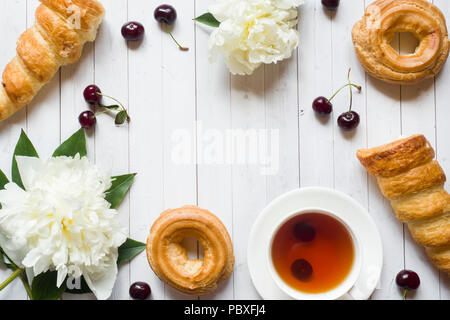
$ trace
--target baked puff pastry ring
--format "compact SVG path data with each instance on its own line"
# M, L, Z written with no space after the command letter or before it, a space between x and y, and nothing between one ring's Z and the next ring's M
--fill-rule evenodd
M362 19L355 24L352 33L353 43L360 63L367 72L374 77L387 82L401 84L410 84L415 83L423 79L435 76L441 69L449 54L449 46L448 33L444 16L436 6L425 0L377 0L368 6ZM403 55L394 50L390 44L395 33L412 33L420 42L414 53Z
M147 242L147 255L151 268L160 279L181 292L193 295L203 295L215 290L218 284L226 279L231 275L234 265L234 255L230 237L225 227L217 217L208 211L194 206L187 206L177 209L167 210L156 220L151 229ZM192 260L188 259L186 251L181 245L182 240L188 238L196 238L204 249L204 260Z

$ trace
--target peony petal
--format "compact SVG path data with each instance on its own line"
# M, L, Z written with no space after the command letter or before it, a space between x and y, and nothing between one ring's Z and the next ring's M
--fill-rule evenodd
M276 4L279 8L284 9L288 9L298 7L303 4L304 4L304 0L278 0L278 1Z
M68 273L68 268L64 265L59 268L58 267L57 274L57 287L59 288L62 284L66 278L66 277Z
M1 190L0 191L0 203L7 206L10 205L14 205L22 203L26 194L27 193L16 184L14 183L9 183L5 185L5 189ZM2 213L1 209L0 212L0 218L2 214Z
M43 161L38 158L32 157L16 156L16 160L17 162L18 168L25 190L31 189L33 185L38 172L44 167Z
M18 266L22 268L23 266L22 261L26 254L23 250L19 250L11 245L11 241L5 236L0 232L0 246L9 258Z
M108 299L111 295L116 279L118 271L117 264L115 259L110 259L110 263L108 265L105 270L103 270L102 274L95 274L88 271L83 272L84 279L89 287L96 296L98 300L104 300Z
M33 268L26 268L25 271L27 278L28 281L30 285L31 285L33 281L35 276L33 270Z
M49 270L50 264L50 260L48 256L44 255L37 249L32 249L25 257L22 262L25 267L33 267L33 271L36 276Z
M35 276L48 270L54 270L58 272L57 285L61 286L69 273L78 276L84 275L91 289L99 299L107 299L111 294L117 274L117 248L126 238L126 230L120 226L117 213L104 198L105 189L110 183L110 177L104 174L86 159L62 157L49 159L42 163L38 158L17 157L18 166L26 191L12 183L8 184L5 190L0 191L0 201L2 205L0 212L0 245L14 262L21 267L27 267L27 274L30 280Z

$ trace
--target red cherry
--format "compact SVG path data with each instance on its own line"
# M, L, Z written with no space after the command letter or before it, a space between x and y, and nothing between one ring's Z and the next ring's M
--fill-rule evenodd
M151 289L149 285L147 283L143 282L135 282L130 286L129 293L132 298L138 300L143 300L147 299L150 295L151 293Z
M409 270L402 270L397 274L396 278L396 282L399 287L404 289L411 290L417 290L420 285L420 279L417 273L413 271Z
M294 261L292 265L291 266L291 271L294 277L301 281L307 281L312 276L313 270L313 269L310 263L304 259L300 259L295 261Z
M315 229L311 226L308 224L304 222L298 222L294 227L294 234L296 238L303 242L310 242L314 240L316 233Z
M95 115L92 111L85 111L81 113L79 117L79 122L82 128L87 129L92 129L95 125L97 121Z
M145 28L144 27L141 23L132 21L126 24L122 27L121 31L122 35L126 40L131 41L135 41L142 40L144 36L145 32Z
M336 10L338 7L340 3L340 0L322 0L322 4L326 9L331 10Z
M165 23L170 25L174 23L177 17L177 13L174 7L171 6L166 4L164 4L157 7L154 12L154 17L157 21L161 23Z
M331 102L326 98L322 96L320 96L314 100L312 106L314 111L318 113L316 114L323 115L328 115L332 112L333 108L333 106Z
M101 91L99 87L93 84L86 87L83 94L86 101L88 103L95 106L100 105L100 104L102 100L102 96L98 93L101 93Z
M339 116L337 121L340 128L345 131L349 131L353 130L359 125L360 121L360 117L358 113L354 111L348 111L350 112L345 112L343 113Z

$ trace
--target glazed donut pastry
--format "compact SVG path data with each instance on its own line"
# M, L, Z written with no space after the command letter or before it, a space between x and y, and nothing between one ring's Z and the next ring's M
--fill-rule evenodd
M21 35L17 43L17 55L6 67L3 73L0 89L0 121L3 121L31 102L43 86L50 81L61 66L74 63L80 58L84 44L88 41L94 41L105 11L100 2L96 0L40 0L41 4L37 9L35 14L36 18L35 24Z
M215 290L218 284L228 278L232 273L234 265L234 255L230 237L223 223L214 215L208 211L195 206L186 206L181 208L168 210L162 213L152 226L147 242L147 255L150 266L160 279L174 288L184 293L194 295L203 295ZM187 238L196 238L204 249L204 260L189 260L186 251L180 244L182 240Z
M445 18L441 11L433 4L425 0L377 0L367 7L363 18L354 25L352 33L353 42L358 59L367 73L374 77L387 82L399 84L410 84L415 83L423 79L433 77L441 70L449 54L449 41ZM395 33L410 32L421 42L413 54L401 55L390 45Z
M357 151L357 157L370 174L376 177L380 188L383 194L390 202L399 220L407 224L414 239L421 245L425 247L428 255L435 266L450 275L450 196L444 189L446 177L439 163L434 159L435 155L433 148L423 135L415 135L411 137L398 140L392 143L371 149Z

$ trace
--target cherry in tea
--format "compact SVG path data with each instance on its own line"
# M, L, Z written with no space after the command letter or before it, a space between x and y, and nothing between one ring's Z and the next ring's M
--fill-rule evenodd
M273 264L277 273L284 282L296 290L307 293L321 293L329 291L340 285L351 272L355 257L355 250L352 238L346 227L338 220L328 215L313 212L299 215L287 221L276 233L273 240L271 252Z

